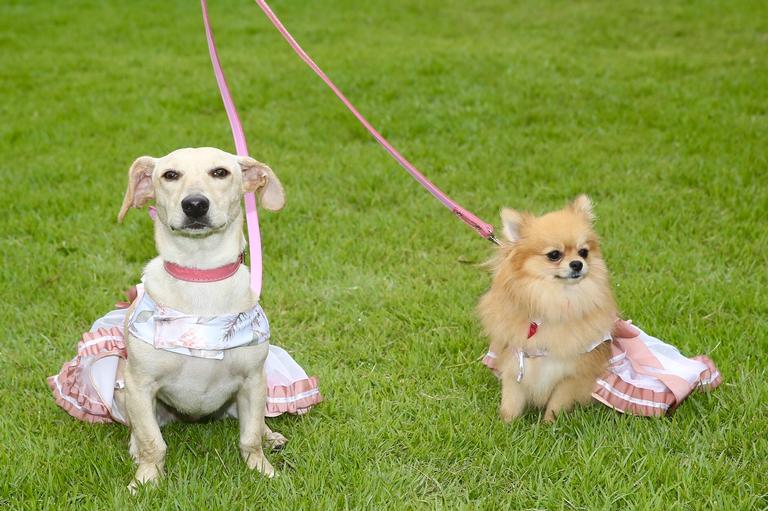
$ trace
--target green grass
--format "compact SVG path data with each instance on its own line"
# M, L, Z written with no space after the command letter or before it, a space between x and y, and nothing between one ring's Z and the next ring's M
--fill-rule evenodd
M130 497L125 487L133 474L125 427L80 424L55 406L44 380L73 355L78 336L138 279L143 263L155 255L149 217L135 211L121 227L115 220L130 162L144 153L159 156L179 147L209 145L232 150L230 134L214 84L196 2L4 1L0 7L0 155L2 306L0 310L0 507L15 509L500 509L768 509L768 333L768 221L768 6L759 1L533 2L438 0L274 2L273 8L318 62L394 144L458 201L495 223L501 205L541 212L558 207L582 191L591 194L623 314L688 354L709 353L721 368L725 382L714 394L692 396L671 419L628 418L599 407L584 408L548 427L535 412L506 427L498 418L499 384L477 360L487 346L474 315L475 301L488 285L488 276L474 264L488 258L491 248L440 207L382 151L278 36L252 1L212 1L211 14L221 53L254 155L274 167L287 189L288 204L283 213L262 215L266 267L263 303L272 323L274 339L320 380L326 401L305 417L281 417L270 424L291 439L285 451L269 456L283 476L269 482L246 470L237 453L236 422L167 426L167 477L159 488Z

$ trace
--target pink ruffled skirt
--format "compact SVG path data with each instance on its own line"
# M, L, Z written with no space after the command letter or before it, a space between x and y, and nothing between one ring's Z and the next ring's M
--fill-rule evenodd
M672 413L694 390L708 391L717 387L722 381L720 373L711 359L703 355L690 358L685 357L674 347L647 334L627 321L619 320L616 324L611 343L612 355L608 369L596 383L591 396L598 401L620 412L643 416L661 416ZM497 370L495 354L488 352L482 362L493 371Z
M58 374L48 378L48 384L52 391L57 404L75 418L92 423L127 423L123 413L114 403L114 390L124 385L118 374L119 361L127 357L123 332L127 309L120 308L110 312L95 322L90 331L83 334L77 348L77 356L64 364ZM303 414L322 400L316 377L309 377L306 373L284 349L270 344L265 364L268 394L265 416L274 417L285 413Z

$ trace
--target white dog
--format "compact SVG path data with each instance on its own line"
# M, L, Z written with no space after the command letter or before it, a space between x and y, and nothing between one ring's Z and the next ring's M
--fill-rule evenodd
M189 349L185 354L157 348L135 335L136 325L125 324L127 356L124 369L125 388L116 391L115 400L125 412L131 429L130 452L138 466L132 486L156 480L162 475L166 448L160 429L163 422L175 419L192 419L236 413L240 426L240 451L248 467L271 477L275 472L262 451L262 438L269 434L273 443L280 444L285 438L266 429L264 418L267 393L263 365L268 352L268 343L258 339L258 319L262 317L256 298L249 287L249 269L239 262L245 247L241 201L243 192L257 192L262 207L275 212L285 205L282 185L269 167L249 157L240 157L212 148L188 148L175 151L161 158L139 157L130 168L128 187L118 219L122 220L131 207L140 207L154 198L157 213L154 230L159 256L149 262L144 271L144 292L156 303L193 323L216 316L240 317L248 311L254 325L246 325L245 332L249 337L231 347L221 345L200 347L195 341L176 343L177 349ZM194 282L173 277L169 264L178 269L203 272L232 267L232 274L214 282ZM136 321L136 313L127 317Z

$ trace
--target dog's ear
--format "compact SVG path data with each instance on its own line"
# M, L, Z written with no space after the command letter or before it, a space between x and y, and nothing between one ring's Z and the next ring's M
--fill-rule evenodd
M592 223L595 219L595 215L593 211L593 205L591 200L586 194L580 195L569 204L570 209L576 213L584 215L588 222Z
M241 157L238 161L242 171L243 181L243 188L245 192L254 192L258 194L262 207L268 210L275 211L282 209L285 203L285 197L282 185L276 175L267 165L249 157Z
M152 174L156 164L156 159L149 156L142 156L134 161L128 172L128 185L121 208L118 215L118 222L122 222L130 207L139 208L154 198L154 192L152 182Z
M500 214L502 222L502 231L507 240L511 242L516 242L520 237L520 228L525 219L524 215L517 211L509 208L503 208Z

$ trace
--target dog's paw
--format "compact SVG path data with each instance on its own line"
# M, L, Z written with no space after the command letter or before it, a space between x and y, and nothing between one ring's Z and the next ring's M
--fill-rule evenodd
M264 444L270 449L274 451L281 450L285 446L288 441L286 437L280 433L273 431L269 431L264 437Z
M555 411L551 409L547 409L545 412L543 420L547 423L551 424L555 422L557 418Z
M140 486L151 485L155 487L162 476L162 469L155 464L139 464L133 481L128 485L128 489L131 494L135 494Z
M248 468L252 470L256 470L269 478L272 478L276 476L276 472L270 463L264 455L261 449L258 450L242 449L241 452L243 458Z
M516 407L510 407L500 406L499 413L501 418L503 422L508 423L516 419L521 415L521 411Z

